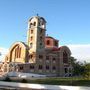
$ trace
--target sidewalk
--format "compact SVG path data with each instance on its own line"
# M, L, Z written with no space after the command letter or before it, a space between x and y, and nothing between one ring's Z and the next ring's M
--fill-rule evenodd
M25 90L90 90L90 87L79 87L79 86L62 86L61 85L59 86L59 85L29 84L29 83L3 82L3 81L0 81L0 85L1 87L11 87L11 88L19 88L19 90L21 89L22 90L23 89L24 90L25 89ZM18 90L18 89L17 90Z

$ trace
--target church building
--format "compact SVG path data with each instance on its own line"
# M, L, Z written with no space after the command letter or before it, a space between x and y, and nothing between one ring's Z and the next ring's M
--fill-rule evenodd
M63 46L59 47L59 40L56 39L51 36L46 35L46 20L42 17L38 16L34 16L28 20L28 24L27 37L27 43L23 42L16 42L10 47L9 52L6 56L5 59L5 61L2 67L3 72L9 72L13 71L29 73L39 74L43 75L52 76L62 76L60 77L66 76L70 76L72 75L71 70L72 70L72 66L70 61L71 53L70 49L66 46Z

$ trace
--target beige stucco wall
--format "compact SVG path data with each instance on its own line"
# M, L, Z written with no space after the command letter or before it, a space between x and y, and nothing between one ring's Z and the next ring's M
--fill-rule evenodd
M12 62L16 62L25 63L26 61L25 62L26 58L27 54L26 56L27 48L22 42L17 42L15 43L10 47L8 57L7 55L8 59L8 60L5 61ZM20 55L20 57L19 58L15 58L15 50L17 47L21 48Z

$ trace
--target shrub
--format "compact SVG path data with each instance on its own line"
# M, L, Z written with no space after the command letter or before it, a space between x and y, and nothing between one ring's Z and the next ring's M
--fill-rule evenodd
M27 80L26 79L22 79L21 83L22 82L23 83L27 83Z
M7 75L4 80L5 81L9 81L10 83L11 80Z

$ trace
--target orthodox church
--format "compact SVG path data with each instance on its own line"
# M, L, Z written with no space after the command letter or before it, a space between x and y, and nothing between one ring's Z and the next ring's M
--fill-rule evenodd
M70 62L71 53L70 49L66 46L63 46L59 47L59 40L56 39L50 36L46 35L46 20L42 17L38 16L34 16L28 20L28 24L27 37L27 43L21 42L16 42L10 47L9 52L6 56L5 58L5 62L3 64L2 68L3 72L9 72L13 71L29 73L40 74L50 76L70 76L72 75L71 70L72 70L72 66Z

